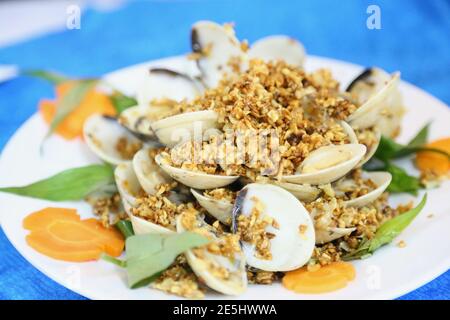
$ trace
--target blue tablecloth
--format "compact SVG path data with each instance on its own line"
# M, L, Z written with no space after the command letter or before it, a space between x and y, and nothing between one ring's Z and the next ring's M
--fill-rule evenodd
M29 41L0 50L0 64L16 64L24 68L52 69L72 76L98 76L118 68L152 59L185 53L190 49L188 36L190 25L197 20L206 19L222 22L235 22L237 34L251 42L263 36L271 34L287 34L301 40L310 53L349 61L363 65L376 65L390 71L402 70L402 77L449 103L450 95L448 88L450 81L450 1L335 1L247 1L156 1L134 2L117 11L105 13L88 10L82 16L80 30L68 30ZM0 299L84 299L80 296L57 284L32 267L12 246L0 229ZM35 112L38 100L43 97L49 97L54 93L49 85L34 79L20 77L12 81L0 85L0 150L20 125ZM446 273L428 284L402 297L402 299L450 299L450 271ZM381 10L381 30L369 30L366 26L368 4L378 4Z

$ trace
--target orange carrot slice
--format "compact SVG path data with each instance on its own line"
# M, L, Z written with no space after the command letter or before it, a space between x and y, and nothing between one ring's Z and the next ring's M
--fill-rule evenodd
M282 284L288 289L300 293L314 294L334 291L343 288L351 281L355 278L355 269L351 264L342 262L338 262L322 267L315 271L308 271L306 267L305 267L292 271L286 273L282 280Z
M114 229L106 229L101 223L95 219L89 219L81 220L78 214L72 209L56 208L47 208L31 214L24 219L23 226L32 232L26 238L27 243L38 252L58 260L80 262L94 260L98 259L103 252L116 257L120 255L123 251L124 245L124 240L120 233Z
M450 170L450 162L449 158L444 155L434 152L425 151L417 153L416 160L416 164L419 169L423 172L431 171L432 172L439 175L443 175L447 174ZM450 154L450 138L444 138L431 142L425 146L428 147L438 149L446 152Z
M86 95L82 101L58 126L54 132L69 140L82 136L82 129L85 121L91 114L98 113L113 116L117 113L108 96L92 88ZM44 120L48 124L50 124L56 113L57 101L61 100L69 91L73 86L74 81L65 82L57 86L55 90L57 99L53 101L46 99L40 101L39 110Z
M52 222L58 220L63 220L80 221L80 218L75 209L61 208L57 208L49 207L33 213L24 218L23 223L23 227L28 230L32 231L37 230L44 229Z

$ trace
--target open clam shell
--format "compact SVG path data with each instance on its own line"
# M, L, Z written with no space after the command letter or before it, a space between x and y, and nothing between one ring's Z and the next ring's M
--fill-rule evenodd
M235 71L230 63L232 59L236 60L236 66L243 70L246 62L246 56L241 47L239 40L235 37L234 30L230 27L220 25L210 21L199 21L193 25L191 32L191 41L192 51L199 54L197 64L202 74L202 79L208 88L216 87L225 74L229 75L235 73Z
M154 100L165 99L169 99L178 102L185 100L190 101L203 91L203 88L199 81L188 75L177 71L163 68L153 68L150 69L137 93L137 97L138 105L149 107L153 107L152 103Z
M134 172L132 164L129 162L122 163L117 166L114 173L117 187L122 200L123 205L131 221L135 234L160 233L166 234L167 233L173 233L174 231L133 215L131 208L136 206L136 198L142 193L142 189Z
M247 288L247 278L245 258L242 252L235 253L233 259L220 255L209 252L207 248L203 247L186 251L185 254L187 261L194 272L209 288L227 295L238 295L244 292ZM227 234L216 234L213 229L204 222L198 219L198 226L203 228L211 239L216 242L222 242L222 237ZM177 231L182 232L186 231L182 223L183 213L177 219ZM214 272L223 268L228 273L228 277L221 277L219 272Z
M155 162L159 165L161 169L174 179L189 187L197 189L211 189L223 187L228 185L232 183L240 177L236 176L216 175L202 173L204 172L186 170L172 166L159 154L155 158Z
M241 241L248 265L261 270L270 271L287 271L299 268L305 264L310 258L314 249L315 235L313 223L308 212L297 198L287 191L275 185L254 183L246 186L239 193L233 211L233 232L239 232L239 216L243 215L249 217L255 210L259 212L259 219L271 218L276 222L265 227L265 231L275 235L269 241L269 248L272 259L265 259L257 255L257 247L249 242Z
M318 197L321 192L320 188L306 184L298 184L285 182L274 179L260 177L255 181L258 183L263 183L272 184L280 187L291 193L298 199L304 202L310 202L314 200ZM247 184L251 182L247 182Z
M144 139L155 139L156 137L151 127L151 123L157 120L170 115L172 112L172 108L165 106L155 106L151 107L140 105L126 109L122 112L119 117L119 122L128 129Z
M297 170L297 173L293 175L286 175L281 177L282 181L299 184L311 184L313 185L329 183L337 180L342 177L354 168L366 153L366 147L361 144L346 144L342 145L330 145L319 148L310 153L308 157L304 160Z
M85 121L83 129L83 137L88 147L101 159L111 164L116 165L126 161L130 161L132 159L126 158L119 152L117 147L118 143L121 139L125 139L126 143L140 145L141 141L119 124L115 118L108 117L98 114L96 114L91 116Z
M381 131L378 127L373 127L368 134L373 134L374 136L375 141L369 144L364 143L364 141L360 141L360 143L362 143L366 146L367 150L365 155L364 156L358 164L357 167L361 167L362 166L372 158L378 148L379 145L381 140ZM364 129L367 130L369 129Z
M135 174L140 184L146 193L149 194L154 195L157 191L156 187L161 184L165 183L169 183L173 181L172 178L163 171L161 169L156 163L153 158L150 157L150 153L151 149L147 149L145 148L136 153L134 157L132 162Z
M219 127L218 120L218 114L212 110L204 110L202 111L187 112L172 116L156 121L151 124L152 129L155 133L161 143L169 147L172 147L179 143L193 139L196 135L205 136L203 133L208 132L213 133L212 131L217 129Z
M218 200L204 194L196 190L191 188L191 192L198 202L208 213L221 222L228 225L231 223L233 203L227 200L223 199Z
M391 75L386 77L387 73L374 68L364 72L352 82L347 89L349 92L354 93L361 104L361 106L346 119L354 128L361 129L367 128L375 125L380 118L383 111L386 107L387 103L396 92L400 77L400 73L396 72Z
M303 64L305 57L305 50L302 44L297 40L284 35L274 35L259 39L254 43L252 45L248 52L249 58L258 58L267 62L272 61L282 60L289 64L301 67Z
M345 236L351 234L354 230L355 232L356 228L344 228L330 227L325 230L321 229L317 229L315 230L316 238L316 244L322 244L327 243Z
M345 206L362 207L376 200L386 189L389 185L392 179L392 175L388 172L380 171L374 171L370 172L363 172L362 177L364 179L370 179L377 187L366 194L357 198L345 201ZM354 181L345 178L341 181L338 181L334 186L337 196L338 194L352 189L355 185Z

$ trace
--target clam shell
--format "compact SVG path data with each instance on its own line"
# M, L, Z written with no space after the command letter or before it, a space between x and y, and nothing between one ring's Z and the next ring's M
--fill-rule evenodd
M212 110L205 110L201 111L189 112L171 116L154 122L150 125L161 143L169 147L172 147L181 142L191 140L198 135L201 137L205 136L205 133L211 133L219 127L218 120L218 114Z
M242 49L239 41L236 37L232 28L228 28L210 21L199 21L193 25L191 32L191 40L192 52L200 54L200 58L197 60L197 64L202 74L202 79L205 85L210 88L217 86L219 82L225 74L229 75L236 72L229 65L230 59L234 58L241 59L241 69L245 68L246 60L246 56Z
M153 107L151 103L153 100L167 98L179 102L185 99L189 101L193 99L204 90L203 89L197 80L181 72L176 71L163 68L152 68L145 77L142 84L137 93L137 97L138 105L142 106Z
M119 117L119 122L128 129L133 132L145 139L152 139L156 138L156 137L151 127L151 123L163 117L168 116L172 112L171 108L167 107L159 106L147 107L149 106L138 105L127 109L122 112Z
M155 157L155 161L160 167L160 168L175 180L189 187L197 189L213 189L223 187L228 185L232 183L240 177L236 176L214 175L195 171L191 171L171 166L166 162L160 154Z
M282 181L300 184L311 184L313 185L329 183L337 180L342 177L354 168L366 153L366 147L361 144L346 144L342 145L332 145L321 147L313 151L302 163L297 170L299 173L280 177ZM315 163L322 163L327 161L331 161L330 166L325 167L314 172L303 173L306 167L315 167ZM341 157L342 161L334 164L333 161L338 161Z
M208 213L221 222L225 224L230 224L232 216L233 203L223 199L219 200L213 198L205 195L202 193L194 189L191 189L191 192L201 206L208 211Z
M145 148L136 153L134 157L132 162L134 171L140 184L146 193L153 195L157 192L156 187L161 184L165 183L169 183L173 181L170 176L169 176L163 171L161 169L150 156L149 153L150 149Z
M221 293L229 295L238 295L243 293L247 288L247 278L245 258L242 252L239 254L235 254L234 262L229 260L231 259L222 256L210 253L206 248L198 248L195 250L201 250L202 254L202 258L198 257L191 249L185 252L186 259L194 273L210 288ZM230 271L230 277L227 279L223 279L215 275L210 268L211 264L222 267ZM182 232L186 231L181 223L182 215L180 215L177 220L177 231ZM209 227L209 233L210 237L216 240L221 239L212 231ZM202 225L206 225L204 221Z
M377 188L371 191L364 195L357 198L351 200L345 201L346 206L362 207L376 200L386 189L389 185L392 179L392 175L388 172L378 171L373 171L371 172L363 172L363 178L369 179L373 181L377 186Z
M85 121L83 129L83 136L86 143L90 150L96 154L101 159L113 165L117 165L123 162L129 161L132 159L126 159L117 151L116 146L120 138L125 138L132 143L140 143L140 140L119 124L115 118L103 116L99 114L96 114L91 116Z
M272 184L280 187L291 193L298 199L304 202L310 202L314 200L318 197L321 192L319 188L309 185L305 184L297 184L280 181L274 179L266 178L259 177L256 181L258 183L263 183ZM247 181L245 184L252 183Z
M233 231L237 233L237 220L240 215L249 216L254 206L254 199L257 198L262 205L261 217L268 216L274 219L277 224L277 228L268 225L265 230L276 236L270 240L270 251L272 255L272 259L268 260L259 258L255 256L256 249L255 245L242 241L242 248L246 256L247 264L252 267L262 270L269 271L287 271L296 269L304 265L310 258L314 249L315 237L314 226L309 214L300 201L287 191L275 185L254 183L246 186L239 193L233 211ZM301 225L304 232L300 231Z
M131 221L135 234L160 233L165 234L174 232L174 231L148 221L139 217L132 215L131 208L136 205L136 197L142 190L136 175L135 174L131 163L127 162L128 163L122 163L117 166L114 173L117 187L122 200L123 205Z
M305 57L305 50L302 44L297 40L284 35L274 35L259 39L254 43L252 45L248 52L249 58L258 58L267 62L281 60L291 65L302 67Z
M367 149L366 153L359 163L358 163L357 167L361 167L372 158L379 146L381 138L381 130L378 129L378 127L374 127L373 130L375 130L375 133L377 141L376 143L370 146L366 146Z
M386 80L380 71L374 78L381 78L376 80L373 87L365 92L364 90L360 90L358 100L363 101L361 106L346 119L352 126L354 128L362 129L370 127L376 124L380 117L384 107L392 95L395 94L400 77L400 73L398 72L393 73L391 77ZM352 92L357 91L355 83L350 90Z
M328 230L315 229L316 239L316 244L322 244L327 243L342 237L351 234L354 230L355 232L356 228L342 228L330 227L326 229Z

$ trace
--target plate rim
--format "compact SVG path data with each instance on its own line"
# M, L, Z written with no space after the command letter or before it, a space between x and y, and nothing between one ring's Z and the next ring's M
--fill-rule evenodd
M383 294L382 292L372 295L369 299L395 299L414 291L427 284L446 272L450 269L450 257L441 261L438 266L433 266L433 269L425 274L415 277L415 281L408 282L408 283L390 290L390 295ZM2 215L0 212L0 225L6 237L15 250L35 268L47 277L61 286L83 297L93 300L97 299L100 300L106 299L94 295L81 288L71 288L52 275L46 272L46 270L35 264L32 258L27 251L22 250L14 244L13 238L3 226ZM100 77L101 80L106 80L114 76L127 70L165 62L169 60L185 58L185 55L176 55L143 62L131 65L108 72ZM26 119L14 132L9 138L0 152L0 167L3 161L4 155L14 143L15 138L19 135L21 131L25 130L29 123L39 116L38 112L34 112L31 116ZM417 86L402 79L401 84L419 92L428 99L432 100L436 107L444 109L450 113L450 109L443 101ZM319 61L327 61L333 64L337 64L354 69L364 70L363 66L343 60L313 55L308 55L306 58ZM316 299L328 299L318 295ZM363 297L357 300L362 300L367 299ZM163 300L158 298L154 298L154 300Z

